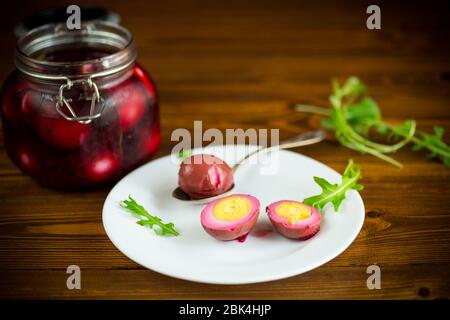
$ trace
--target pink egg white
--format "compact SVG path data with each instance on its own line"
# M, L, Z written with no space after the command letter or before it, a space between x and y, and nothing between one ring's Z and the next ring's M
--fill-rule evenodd
M282 200L275 202L266 207L266 212L272 224L279 233L288 238L302 240L306 240L312 237L320 230L321 216L319 211L312 207L297 201L287 200Z
M201 213L201 223L206 232L213 237L219 240L233 240L248 234L250 230L254 227L258 218L260 210L260 203L258 199L252 196L243 194L236 194L224 197L215 200L207 204Z

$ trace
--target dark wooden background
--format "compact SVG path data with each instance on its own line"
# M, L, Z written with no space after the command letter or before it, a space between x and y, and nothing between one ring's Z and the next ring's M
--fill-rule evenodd
M417 118L420 129L429 130L435 123L450 130L450 7L443 2L382 4L382 31L368 31L365 26L367 2L281 1L104 1L104 5L122 15L122 24L135 34L140 62L153 74L160 92L163 139L159 157L168 154L171 148L170 133L177 127L193 128L193 120L204 120L204 128L280 128L282 139L318 126L321 118L294 113L292 105L297 102L327 105L331 78L356 75L366 82L388 120L397 121L410 117ZM366 189L361 192L367 211L363 229L355 241L343 254L321 267L302 275L279 281L252 285L226 286L199 284L170 278L145 269L129 260L112 245L102 228L101 209L108 189L86 193L63 193L42 188L20 172L7 158L0 138L0 298L147 298L151 299L200 298L260 298L264 299L333 298L386 298L429 299L450 297L450 250L449 170L439 163L426 160L422 152L413 152L406 148L394 156L406 166L401 170L368 156L363 156L339 146L330 138L325 143L297 150L341 171L350 157L362 164ZM12 53L14 45L13 26L29 12L52 5L47 1L13 2L1 14L0 81L4 80L13 67ZM71 264L80 265L82 272L82 289L70 291L66 287L66 267ZM367 290L366 267L377 263L382 269L382 290Z

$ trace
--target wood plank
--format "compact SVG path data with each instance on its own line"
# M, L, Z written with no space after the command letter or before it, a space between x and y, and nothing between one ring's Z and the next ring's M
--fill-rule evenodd
M366 267L333 267L325 266L302 275L278 281L249 285L238 285L222 286L194 283L167 277L148 270L137 270L133 269L121 270L84 270L81 264L81 290L68 290L66 286L67 275L65 270L48 270L30 271L27 277L22 277L23 273L19 271L3 271L3 275L0 279L0 298L23 298L84 299L88 298L157 299L247 299L251 297L255 299L314 299L319 297L323 299L332 299L338 297L342 299L433 299L446 297L449 289L448 284L438 280L450 277L449 270L443 266L427 266L419 265L411 266L406 269L403 267L381 266L381 290L368 290L366 284L367 278Z

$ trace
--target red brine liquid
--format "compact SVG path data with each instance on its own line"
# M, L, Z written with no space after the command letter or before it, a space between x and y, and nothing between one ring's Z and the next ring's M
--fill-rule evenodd
M237 241L241 243L245 242L249 234L248 232L247 234L245 234L235 239L237 240Z
M67 120L57 113L55 106L59 85L47 88L27 80L16 71L7 80L2 88L1 107L2 124L6 149L10 157L19 168L43 185L61 189L80 189L115 180L139 165L149 160L159 150L160 138L159 109L155 87L150 76L137 64L118 79L103 83L97 82L105 107L100 117L87 124ZM44 59L50 61L83 61L104 56L109 52L76 49L47 53ZM73 100L69 103L77 113L82 115L89 114L90 102L86 100L82 89L74 89L64 95Z
M254 237L261 238L265 237L269 234L273 232L273 229L269 228L263 228L265 229L260 229L253 231L252 231L251 235Z

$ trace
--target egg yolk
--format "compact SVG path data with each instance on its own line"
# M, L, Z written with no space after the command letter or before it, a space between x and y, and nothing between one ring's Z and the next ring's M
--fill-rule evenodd
M275 207L275 211L277 215L284 218L288 220L290 224L295 225L296 221L301 220L307 218L311 215L311 209L307 206L303 204L295 202L284 202Z
M241 219L249 213L251 209L252 205L250 201L244 197L234 196L235 197L230 197L220 200L215 206L213 210L213 214L217 219L225 221L236 221Z

